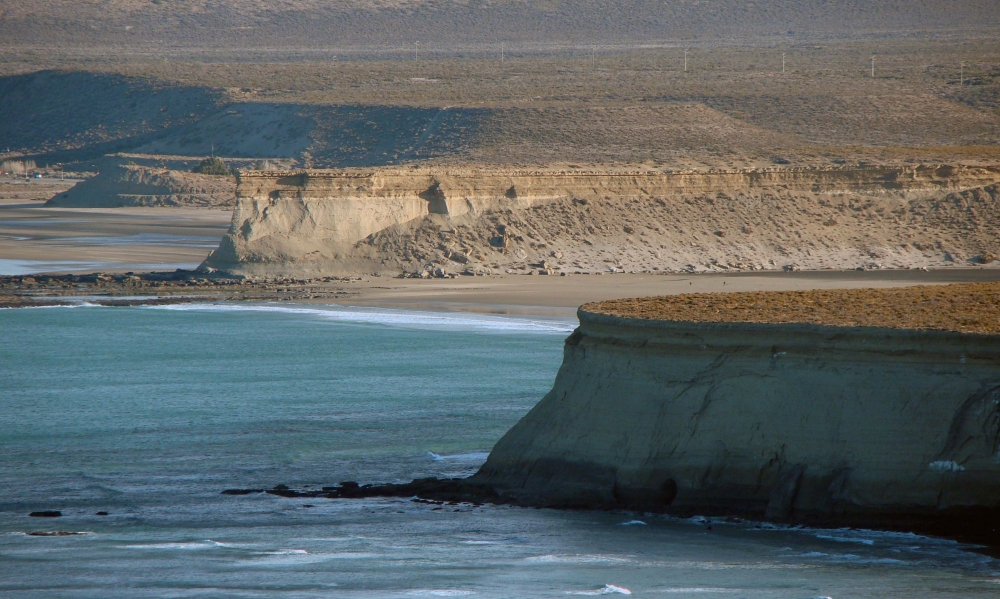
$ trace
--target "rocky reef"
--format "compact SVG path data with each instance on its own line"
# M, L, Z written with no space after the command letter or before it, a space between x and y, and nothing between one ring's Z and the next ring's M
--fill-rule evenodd
M486 485L516 503L554 507L621 508L681 514L721 514L796 523L879 526L943 532L974 529L997 545L1000 509L1000 334L793 323L699 322L611 315L612 309L596 303L579 309L580 327L565 341L564 360L551 391L497 443L484 466L469 482Z
M204 265L235 274L317 276L359 273L509 272L547 274L572 272L673 271L910 267L979 263L998 254L1000 169L981 166L899 165L672 172L635 167L528 171L496 168L438 167L287 171L241 171L231 229Z

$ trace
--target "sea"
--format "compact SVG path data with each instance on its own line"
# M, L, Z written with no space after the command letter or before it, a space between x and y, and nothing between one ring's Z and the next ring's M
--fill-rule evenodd
M81 300L76 306L0 310L0 596L7 598L72 597L90 598L551 597L630 595L640 597L743 598L1000 597L1000 562L967 545L910 534L845 529L827 530L623 512L598 512L421 503L405 498L335 500L221 495L227 488L317 488L342 482L400 482L427 476L467 476L482 464L494 443L548 391L559 367L563 341L577 323L568 319L398 310L289 303L100 307ZM59 518L28 517L29 512L59 510Z

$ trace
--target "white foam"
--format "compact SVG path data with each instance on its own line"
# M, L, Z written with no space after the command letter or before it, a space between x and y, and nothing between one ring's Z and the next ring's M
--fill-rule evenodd
M494 545L498 543L494 541L482 540L464 540L459 542L462 544L473 545Z
M555 563L620 563L629 562L630 560L626 558L598 555L560 555L546 554L548 555L533 556L524 559L530 563L540 563L544 564Z
M443 589L418 589L407 592L406 594L412 596L452 597L474 595L474 591L465 590Z
M734 593L742 591L742 589L732 589L717 587L671 587L673 588L661 589L656 589L652 592L671 594L676 593L725 593L727 592Z
M823 534L816 534L815 537L821 539L844 543L856 543L871 546L875 544L875 540L868 538L856 538Z
M605 586L599 589L588 591L568 591L567 594L577 595L592 596L614 594L631 595L632 593L629 589L617 585L607 584Z
M143 306L143 309L185 311L242 312L276 313L304 316L339 322L379 325L393 327L431 329L468 329L495 332L564 333L573 331L576 323L568 319L528 318L517 316L509 316L468 313L436 312L409 310L328 305L321 306L225 303L190 303L154 306Z
M639 520L632 520L624 522L623 522L618 525L623 526L638 526L636 525L646 526L647 524L646 522Z
M308 555L310 552L304 549L284 549L280 550L262 552L265 554L268 555Z
M459 460L460 461L481 461L486 460L489 454L486 452L476 452L463 454L441 455L431 452L427 452L427 457L433 461Z
M68 308L95 307L103 307L97 304L92 304L85 302L76 303L61 305L41 305L25 306L6 308L0 308L1 309L10 309L24 310L45 309Z
M123 545L118 547L125 549L147 549L151 550L160 549L185 550L199 550L214 549L223 545L210 541L199 541L197 542L177 542L157 543L145 544Z

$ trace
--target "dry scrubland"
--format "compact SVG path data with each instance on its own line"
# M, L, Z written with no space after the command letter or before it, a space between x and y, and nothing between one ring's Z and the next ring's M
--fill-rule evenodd
M899 289L859 289L691 294L615 300L585 304L580 308L585 311L628 318L700 322L801 323L831 326L866 327L956 331L965 333L996 334L1000 331L1000 283L981 283L940 286L918 286Z
M223 156L297 159L300 165L319 167L367 166L418 161L532 165L556 163L649 163L684 168L741 167L788 162L798 165L859 161L904 161L996 160L1000 153L1000 51L993 39L958 41L909 40L794 42L747 46L693 45L685 74L681 47L601 50L593 62L583 51L509 56L507 60L429 54L418 60L379 60L377 55L354 61L282 51L247 57L235 51L164 51L162 55L127 47L66 53L11 48L4 51L0 137L12 152L54 161L90 159L111 151L135 151L156 154L208 155L213 149ZM868 72L870 55L877 54L876 79ZM966 85L959 85L959 64L966 61ZM781 52L786 53L788 73L781 73ZM50 68L71 70L29 73Z
M100 176L55 201L90 205L201 203L217 205L229 182L214 184L157 168L182 169L178 156L222 155L244 168L264 159L285 167L334 168L409 164L539 166L568 170L621 167L672 170L838 168L862 165L1000 165L1000 52L995 33L1000 13L984 2L887 3L775 1L759 7L737 2L439 2L330 3L307 0L270 5L251 1L8 1L0 11L0 145L6 157L34 158L40 165L62 163ZM619 197L594 198L586 204L566 200L472 219L432 216L370 236L357 248L409 272L423 269L587 272L826 268L906 268L989 263L998 252L997 185L979 184L918 194L836 193L728 188L643 201ZM516 239L520 253L499 255L489 243L503 226ZM112 165L100 157L112 151L149 157L132 170L125 157Z
M406 50L419 40L430 51L456 48L472 53L502 41L530 46L721 38L807 38L843 36L925 35L929 33L953 35L957 29L987 31L1000 24L1000 18L989 2L970 0L943 1L785 0L751 3L735 0L631 0L582 0L571 2L552 0L351 0L332 2L325 0L286 0L266 3L258 0L7 0L0 15L0 38L16 42L48 46L112 44L203 47L271 47L330 48L341 51L378 48Z

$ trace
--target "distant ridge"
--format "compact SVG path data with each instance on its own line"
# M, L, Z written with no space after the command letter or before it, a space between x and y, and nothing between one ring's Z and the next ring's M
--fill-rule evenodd
M525 45L576 45L632 43L677 40L723 41L734 38L876 38L913 35L947 35L976 30L992 35L1000 23L1000 14L994 2L978 0L871 1L867 0L770 0L753 3L742 0L589 0L571 1L547 0L499 1L477 0L350 0L338 3L319 0L290 0L278 3L249 0L7 0L0 9L0 37L7 45L48 43L81 45L134 44L258 47L263 44L279 47L364 48L412 48L417 41L425 50L496 45L501 41Z

